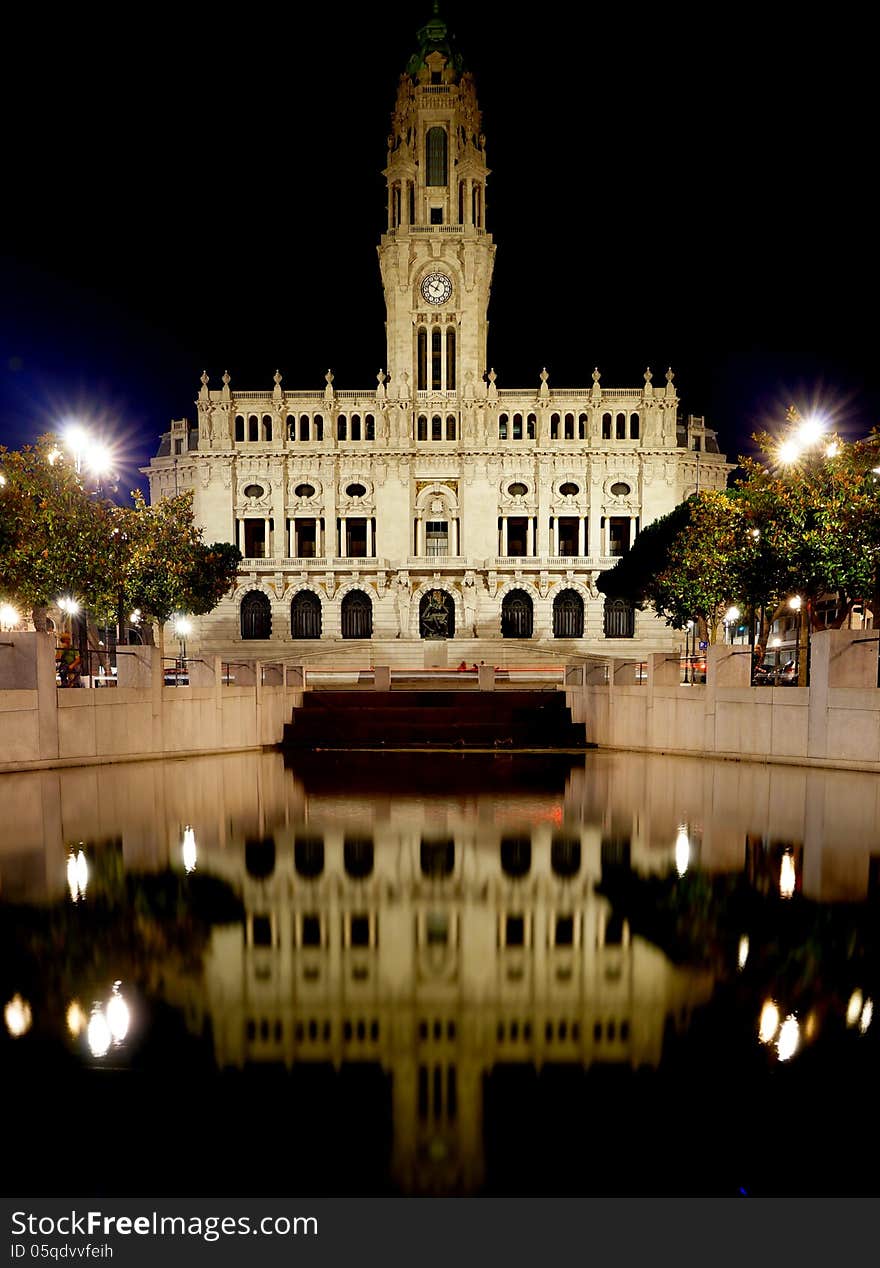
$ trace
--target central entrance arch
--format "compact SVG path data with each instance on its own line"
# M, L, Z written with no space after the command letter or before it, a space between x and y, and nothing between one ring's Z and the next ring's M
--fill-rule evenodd
M447 592L437 587L427 591L421 598L419 608L419 636L424 639L453 638L455 630L455 607L453 597Z

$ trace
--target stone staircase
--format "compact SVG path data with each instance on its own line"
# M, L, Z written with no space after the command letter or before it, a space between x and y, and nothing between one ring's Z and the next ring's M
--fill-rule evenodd
M292 721L285 725L282 746L291 750L342 749L471 749L476 750L569 749L582 750L587 747L584 723L573 723L564 691L432 691L428 690L358 691L321 690L304 693L302 706L294 710Z

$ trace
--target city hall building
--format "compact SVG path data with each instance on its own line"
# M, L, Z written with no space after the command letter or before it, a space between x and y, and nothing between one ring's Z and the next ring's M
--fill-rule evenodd
M245 643L252 654L319 653L308 641L372 640L365 653L384 640L442 640L490 640L496 662L504 654L503 640L528 640L533 651L631 654L635 639L643 652L671 647L676 636L661 620L598 593L595 578L630 547L640 528L668 512L697 488L724 488L730 467L702 418L681 418L673 370L655 380L649 369L630 387L605 386L599 369L585 370L586 387L560 388L542 371L523 387L500 384L487 354L488 314L495 250L487 213L487 155L475 87L435 7L434 17L418 32L418 47L399 83L387 156L387 227L377 247L387 315L387 361L373 383L354 390L337 383L329 369L323 385L294 390L277 371L270 387L241 389L225 373L217 386L202 374L197 421L175 420L147 469L152 501L191 488L204 539L236 541L244 556L235 590L197 626L196 648L223 653Z

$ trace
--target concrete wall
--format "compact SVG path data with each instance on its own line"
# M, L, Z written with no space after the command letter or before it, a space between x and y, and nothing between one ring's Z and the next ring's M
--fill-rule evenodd
M611 660L582 671L583 684L574 686L568 673L567 696L574 720L586 722L588 740L604 747L667 753L702 754L719 757L880 771L880 691L877 687L878 644L876 635L862 631L836 630L817 633L811 639L810 687L750 687L751 656L748 648L719 646L708 649L706 684L681 685L679 657L657 652L648 658L646 678L634 684L631 665Z
M32 632L6 635L0 662L0 772L85 763L100 763L141 758L250 749L281 742L284 725L303 696L294 676L273 666L241 663L233 668L235 683L225 683L219 657L192 664L191 686L164 686L159 650L151 647L131 648L119 657L119 686L115 688L61 690L55 687L54 636ZM14 688L16 679L27 685Z

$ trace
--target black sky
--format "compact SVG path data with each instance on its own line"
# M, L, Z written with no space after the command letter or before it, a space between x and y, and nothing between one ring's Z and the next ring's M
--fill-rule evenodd
M609 17L553 0L523 11L508 4L447 2L442 9L476 78L491 170L487 220L498 247L490 317L490 358L502 387L531 386L546 363L553 385L585 385L596 363L607 387L639 383L647 364L658 382L671 362L686 412L706 414L732 456L791 402L834 405L848 435L880 423L880 392L874 352L877 275L873 200L874 134L869 35L847 15L778 6L618 12ZM270 385L277 365L291 388L320 388L329 365L340 389L370 385L384 362L384 314L375 247L386 219L382 166L396 84L430 2L251 9L224 18L220 10L95 10L8 31L0 325L0 441L19 445L73 411L94 415L127 441L131 472L148 459L170 418L190 415L201 369L251 390Z

